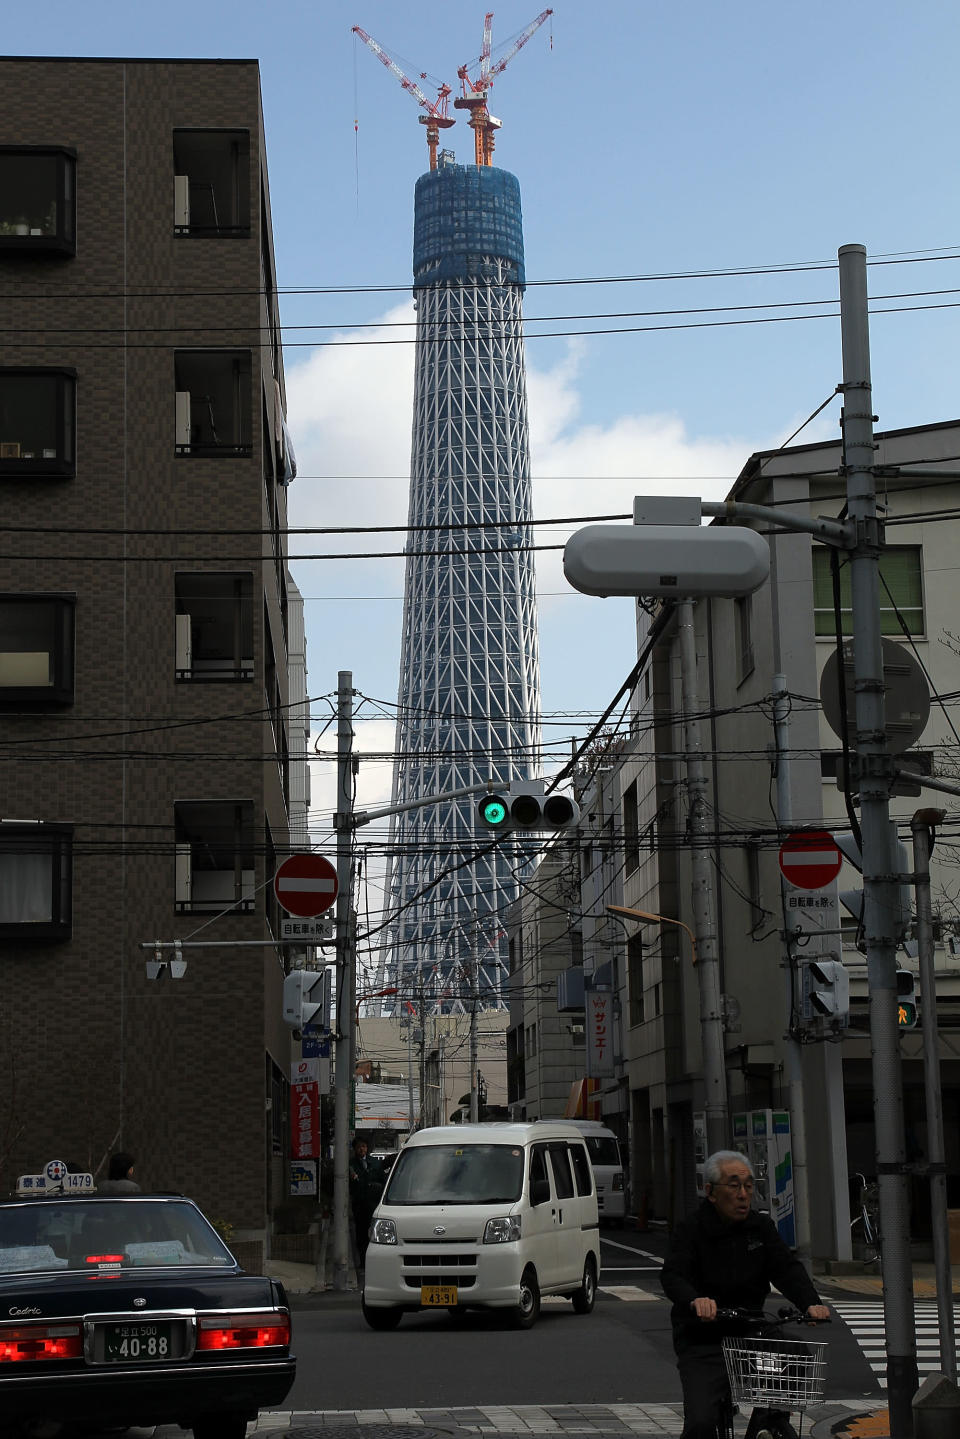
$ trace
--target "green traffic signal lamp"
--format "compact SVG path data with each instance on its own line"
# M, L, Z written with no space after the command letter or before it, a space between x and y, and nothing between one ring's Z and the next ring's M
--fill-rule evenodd
M506 799L499 795L487 795L479 806L479 816L483 824L490 829L502 829L508 825L510 814Z

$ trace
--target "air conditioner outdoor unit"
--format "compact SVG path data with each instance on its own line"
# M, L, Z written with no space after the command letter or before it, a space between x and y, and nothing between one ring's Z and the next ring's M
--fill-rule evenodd
M176 407L176 447L181 448L189 448L191 441L191 393L186 391L176 391L175 395Z
M175 215L174 222L176 228L190 228L190 210L189 177L185 175L175 175L174 180L175 191L174 196Z
M175 614L176 638L175 649L176 653L175 666L177 672L189 672L192 667L192 630L191 615L187 614Z
M179 903L190 903L192 896L192 847L190 843L178 843L176 847L175 860L175 900Z

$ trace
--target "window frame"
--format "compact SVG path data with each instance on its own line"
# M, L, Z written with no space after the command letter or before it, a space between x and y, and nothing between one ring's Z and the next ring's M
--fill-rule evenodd
M73 367L59 366L0 365L0 386L5 378L22 378L51 379L57 383L56 406L56 457L13 457L3 454L4 445L19 443L12 438L0 435L0 479L24 479L33 478L74 479L76 474L77 406L77 371Z
M813 546L811 553L811 572L813 588L813 607L814 633L816 640L835 644L837 640L834 618L830 564L830 551L829 547ZM922 543L885 546L879 557L879 574L883 578L884 560L900 555L912 555L916 557L919 589L919 606L899 607L909 625L909 616L919 610L920 628L908 630L912 639L927 639L927 620ZM902 640L906 638L881 578L878 585L881 637ZM852 636L852 607L850 601L850 567L840 565L842 640ZM817 605L817 588L824 578L817 571L825 568L826 579L830 581L828 605Z
M228 911L236 915L257 913L259 893L256 881L256 805L251 798L184 798L174 799L174 909L177 914L221 914ZM190 810L233 810L232 842L227 845L216 830L196 829L187 823ZM212 874L233 875L233 897L222 898L200 898L196 897L196 874ZM234 856L232 869L220 863L205 867L194 864L194 849L202 844L209 853ZM189 857L189 896L180 898L181 869L184 857ZM244 867L244 857L250 857L251 865Z
M43 255L70 257L76 256L76 173L77 151L71 146L49 145L0 144L0 174L4 156L50 157L57 160L56 199L58 214L57 228L53 235L0 234L0 257L6 254Z
M51 919L47 921L0 921L0 944L8 942L44 944L64 942L71 938L72 924L73 858L72 854L73 826L62 822L39 822L3 821L0 825L0 853L25 853L24 847L16 848L16 840L42 839L51 856Z
M0 605L31 605L49 604L55 607L52 630L54 665L54 684L45 686L0 686L0 712L36 707L65 706L74 704L76 668L76 611L77 595L73 593L30 592L24 593L0 591Z
M175 198L173 233L179 238L208 239L212 238L247 239L251 238L254 202L250 181L250 168L253 139L250 127L219 127L175 126L172 133L171 160L174 174ZM189 172L178 171L177 140L188 136L222 136L226 142L231 137L242 138L245 142L245 152L238 155L233 181L237 188L237 206L238 216L245 196L246 206L246 223L226 225L197 225L189 222L185 225L177 224L176 203L176 179L185 174L189 182Z
M179 347L173 352L174 374L174 452L178 459L212 459L216 460L249 459L253 456L254 413L253 398L254 363L251 349L244 346L224 348L198 346L194 347ZM232 442L193 440L193 391L180 391L179 384L182 376L181 364L215 357L238 368L236 379L236 411L230 418L236 424ZM177 396L182 393L190 396L189 439L183 440L179 432L181 421ZM196 406L201 406L205 397L211 403L209 396L197 395Z

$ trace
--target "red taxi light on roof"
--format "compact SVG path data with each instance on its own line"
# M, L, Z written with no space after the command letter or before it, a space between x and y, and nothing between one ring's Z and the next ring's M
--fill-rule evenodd
M0 1325L0 1363L14 1362L81 1358L83 1351L81 1331L79 1325L57 1326L20 1326Z
M290 1341L290 1320L288 1315L268 1312L200 1317L197 1344L197 1350L218 1350L283 1346L288 1346Z

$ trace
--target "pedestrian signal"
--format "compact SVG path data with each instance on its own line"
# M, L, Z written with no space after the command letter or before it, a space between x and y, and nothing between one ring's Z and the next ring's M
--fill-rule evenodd
M898 969L896 973L897 1013L897 1021L898 1029L902 1030L916 1028L918 1021L918 1008L915 985L915 977L910 970Z

